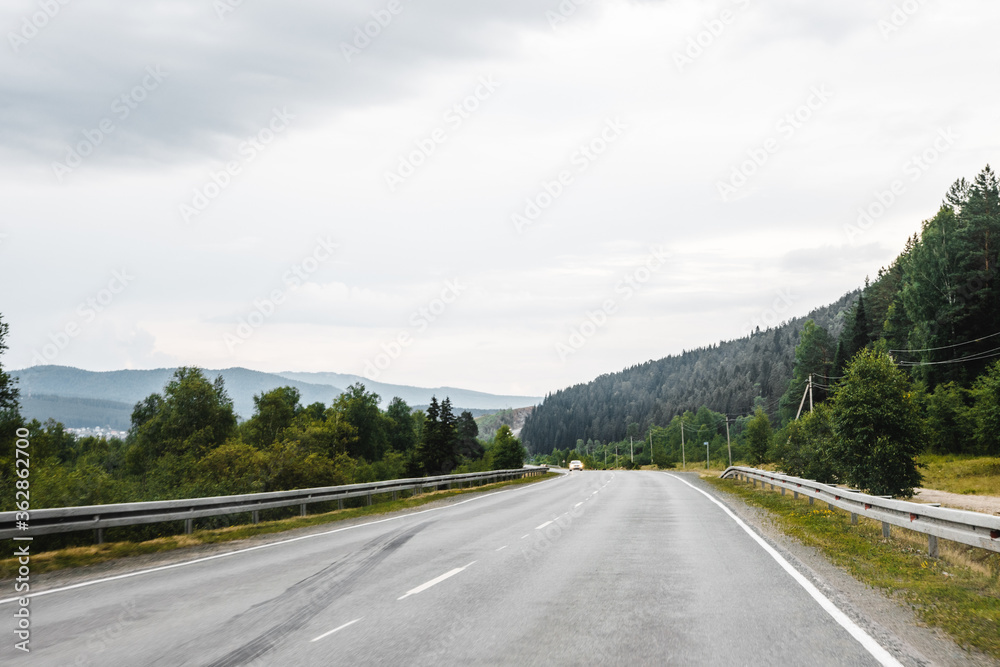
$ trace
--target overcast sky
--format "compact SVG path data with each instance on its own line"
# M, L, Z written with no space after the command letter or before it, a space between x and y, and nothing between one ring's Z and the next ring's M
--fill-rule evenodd
M0 10L0 169L0 312L11 327L7 369L50 363L99 370L185 365L353 373L387 382L536 395L802 315L856 288L894 258L958 177L971 177L1000 155L997 31L1000 4L986 0L706 1L442 0L321 2L7 0Z

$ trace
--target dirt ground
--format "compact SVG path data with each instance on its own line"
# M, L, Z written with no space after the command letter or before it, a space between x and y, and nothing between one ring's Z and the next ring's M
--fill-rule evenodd
M930 489L918 488L912 501L926 503L939 503L944 507L949 507L996 515L1000 515L1000 497L958 494Z

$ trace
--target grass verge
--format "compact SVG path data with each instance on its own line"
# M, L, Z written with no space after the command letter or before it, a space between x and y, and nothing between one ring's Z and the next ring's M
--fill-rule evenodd
M920 471L923 476L922 487L959 494L1000 496L1000 457L979 457L956 455L940 455L926 454L916 458L918 463L923 466Z
M554 477L556 473L547 474L470 488L431 492L398 500L381 502L368 506L339 510L321 514L221 528L159 538L142 542L117 542L56 550L31 555L31 575L64 569L93 565L116 559L163 552L187 547L227 542L300 528L326 524L361 517L386 514L400 510L414 508L439 500L457 496L494 490L503 487L530 484ZM0 561L0 580L16 577L18 565L16 557Z
M911 606L923 623L943 629L963 647L974 647L996 658L1000 658L1000 554L940 540L941 557L935 560L926 555L926 536L893 526L890 540L882 539L881 524L861 517L857 526L850 525L850 514L839 510L830 511L823 502L809 505L806 498L794 499L777 491L761 491L743 483L706 476L705 480L718 490L734 495L748 504L768 510L779 528L808 546L818 548L835 564L846 569L860 581L893 595Z

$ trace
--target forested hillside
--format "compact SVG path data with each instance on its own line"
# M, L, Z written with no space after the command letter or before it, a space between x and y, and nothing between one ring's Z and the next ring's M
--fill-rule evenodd
M789 424L808 385L817 404L835 394L847 366L863 351L879 348L916 383L911 394L919 401L926 429L917 435L935 450L995 452L1000 449L1000 390L992 389L998 366L988 367L1000 354L1000 289L995 278L1000 257L1000 186L989 165L971 182L961 178L948 190L937 213L923 223L894 262L879 272L875 281L808 316L745 338L653 361L551 394L533 411L521 434L530 452L543 453L576 447L579 441L612 442L647 433L649 427L669 425L675 416L704 407L732 418L761 407L776 427Z
M677 414L707 406L712 410L732 416L747 415L760 403L769 411L776 408L791 379L800 332L805 321L809 319L838 335L847 314L859 295L853 291L834 303L775 328L757 331L749 337L708 346L646 363L550 394L529 416L521 433L525 445L531 453L547 453L555 449L572 449L578 440L619 441L627 436L647 433L649 425L665 425Z

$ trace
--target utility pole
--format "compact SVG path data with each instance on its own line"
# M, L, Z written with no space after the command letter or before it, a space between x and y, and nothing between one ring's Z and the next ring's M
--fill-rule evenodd
M706 450L706 470L709 469L709 442L705 442Z
M732 459L731 446L729 426L729 419L727 415L726 420L727 444L728 451L729 455L729 466L732 467Z
M811 373L808 378L809 403L810 405L810 414L813 410L813 386L812 377Z
M680 423L681 427L682 441L682 469L686 469L685 443L684 436L684 424L682 420Z
M632 463L634 463L634 447L633 436L630 436L630 455Z
M807 384L801 400L800 405L797 412L795 420L797 420L801 414L806 398L809 393L811 387L810 384Z

